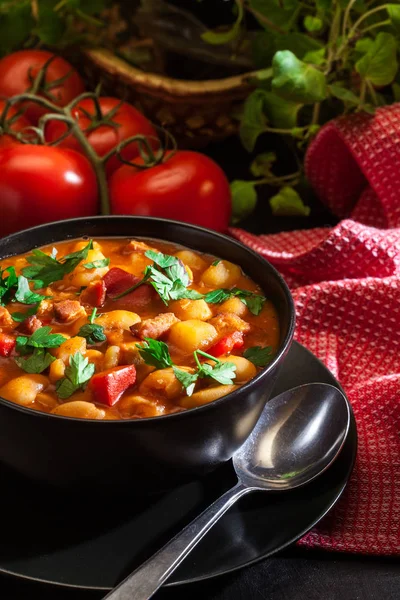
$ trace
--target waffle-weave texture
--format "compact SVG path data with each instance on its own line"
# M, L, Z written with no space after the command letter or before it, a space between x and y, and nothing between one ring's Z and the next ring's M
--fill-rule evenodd
M239 229L232 229L231 234L264 256L283 274L293 293L297 315L296 339L308 348L326 364L343 386L353 407L358 429L359 443L356 465L348 486L337 505L321 523L298 543L304 546L325 548L331 550L387 555L400 554L400 104L378 110L375 116L359 114L335 120L324 126L309 148L306 158L306 174L319 197L342 221L334 227L256 236Z

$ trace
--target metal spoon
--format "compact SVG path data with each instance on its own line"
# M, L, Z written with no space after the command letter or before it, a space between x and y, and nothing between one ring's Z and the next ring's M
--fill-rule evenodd
M346 438L350 422L350 409L346 399L339 389L328 384L316 383L300 386L284 392L267 403L252 433L233 457L233 463L239 482L225 493L161 549L131 574L118 586L107 595L104 600L148 600L170 576L197 544L226 511L242 496L253 491L276 490L289 490L308 483L328 468L338 455Z

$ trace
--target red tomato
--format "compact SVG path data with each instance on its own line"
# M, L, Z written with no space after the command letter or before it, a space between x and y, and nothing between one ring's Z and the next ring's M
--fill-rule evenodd
M118 169L110 179L111 214L124 214L162 217L195 224L222 232L227 230L231 213L231 195L228 181L221 168L212 160L203 154L191 151L179 151L174 154L168 153L164 162L157 166L142 170L126 165Z
M0 236L43 223L77 217L95 215L97 211L98 194L95 174L87 158L71 150L28 144L21 144L0 150L0 215Z
M37 74L43 66L54 54L50 52L39 50L20 50L5 57L0 60L0 97L8 98L29 91ZM64 106L84 91L84 83L75 69L61 57L57 57L48 65L43 87L37 93L43 97L45 91L47 99L59 106ZM42 115L49 111L33 103L24 103L25 115L35 126ZM65 77L65 79L59 84L52 83Z
M121 106L110 119L116 126L105 124L96 126L95 117L95 106L92 99L85 99L78 103L72 112L80 128L85 131L93 127L86 135L91 145L99 156L104 156L118 144L128 138L140 134L148 137L152 147L157 147L157 134L148 119L135 108L129 104L112 97L99 97L99 104L104 118L119 105ZM66 125L59 121L51 121L46 128L46 141L53 142L60 138L66 131ZM70 148L83 153L82 148L76 138L71 135L61 141L58 147ZM124 149L121 154L127 161L136 158L139 154L137 143L133 142ZM106 164L107 175L109 176L123 163L114 155ZM93 116L92 120L88 115Z
M26 128L31 126L31 123L22 115L21 115L11 122L9 126L12 131L16 132L20 132ZM15 145L20 143L17 139L12 136L7 134L0 135L0 149L10 146ZM7 115L7 121L11 120L19 111L13 106L9 108ZM0 100L0 116L3 111L7 101Z

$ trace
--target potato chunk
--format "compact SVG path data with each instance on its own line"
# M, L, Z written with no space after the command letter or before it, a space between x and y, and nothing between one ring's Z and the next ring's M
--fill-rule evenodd
M217 386L209 387L194 393L192 396L186 396L180 400L180 405L185 408L191 408L203 405L214 401L230 393L239 387L236 385L219 385Z
M204 271L207 267L207 263L201 256L194 252L189 250L183 250L176 253L175 256L183 262L185 266L189 266L192 271L198 271L196 272Z
M245 304L237 297L232 297L227 300L218 306L218 311L221 313L232 313L242 318L248 314L248 310Z
M34 402L37 395L45 389L48 385L48 380L46 376L35 374L27 374L11 380L0 388L0 396L23 406L28 406Z
M105 259L105 257L101 250L100 246L97 242L93 242L93 250L89 250L87 258L80 263L71 273L66 275L64 279L68 284L80 288L78 287L88 286L91 281L102 278L110 268L108 266L99 268L87 269L83 265L87 263L91 263L95 261ZM82 250L88 243L86 240L78 243L74 246L74 252Z
M105 411L96 407L93 403L82 401L71 401L60 405L51 411L53 415L54 414L75 418L92 419L103 419L105 416Z
M175 315L177 317L182 320L190 320L194 319L204 321L212 317L212 312L205 300L201 299L198 300L183 299L175 301L169 303L169 307Z
M86 339L77 335L76 337L71 338L62 343L56 351L56 356L63 361L65 365L69 365L70 356L78 352L85 354L86 350Z
M206 322L195 319L190 319L176 323L171 328L168 339L169 343L181 350L181 351L189 354L198 349L206 349L215 341L218 335L214 326Z
M235 375L235 383L243 383L248 381L254 377L257 373L257 369L254 364L245 358L240 356L230 355L225 357L220 357L217 359L221 362L229 362L235 364L236 368ZM216 364L212 361L205 361L213 365Z
M139 387L140 394L147 395L159 395L171 400L181 395L183 391L183 387L175 375L172 368L168 368L164 369L161 369L151 372L142 382ZM180 367L181 369L191 373L194 372L194 369Z
M241 271L240 267L226 260L221 260L216 264L211 266L201 275L201 281L207 286L217 288L230 288L238 281L241 275Z
M110 311L103 314L95 320L95 323L104 327L105 330L129 330L130 328L141 320L139 315L133 312L125 310L113 310L115 311Z
M137 394L128 394L121 399L118 404L118 409L121 415L125 418L143 418L154 417L163 414L165 411L165 407L161 404Z

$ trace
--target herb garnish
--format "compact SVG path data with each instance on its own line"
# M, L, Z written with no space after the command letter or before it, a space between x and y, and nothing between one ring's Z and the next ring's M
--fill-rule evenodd
M76 391L84 386L92 377L95 371L95 365L89 362L80 352L76 352L74 355L70 356L69 365L65 370L65 377L59 380L56 385L56 392L60 399L64 399L68 398Z
M157 292L165 305L171 300L176 300L186 298L197 300L203 298L203 295L196 291L186 288L190 283L189 276L182 262L177 257L149 250L145 252L145 256L153 260L154 264L146 267L142 280L133 286L129 288L113 299L118 299L133 291L141 285L147 282L151 284Z
M223 362L212 356L200 350L196 350L193 354L197 366L197 370L192 374L174 365L171 358L167 344L150 338L145 338L144 344L137 344L140 354L146 363L159 369L172 367L175 375L185 389L188 396L192 395L196 383L199 378L210 378L222 384L226 385L231 384L235 376L236 365L228 362ZM199 356L212 360L215 364L214 366L207 363L200 363Z
M9 302L14 301L25 304L32 304L37 303L48 297L35 293L30 290L28 280L23 276L17 276L14 267L9 267L3 270L0 270L0 304L4 306Z
M55 348L60 346L66 339L62 334L51 334L51 326L44 326L36 330L30 337L26 336L18 336L16 339L16 349L19 354L28 354L32 352L34 348Z
M252 314L257 315L259 314L266 300L267 299L263 296L250 291L237 288L230 289L219 289L211 291L204 296L205 301L209 303L221 303L233 297L238 297L248 308Z
M31 255L27 257L27 261L31 266L25 267L22 271L23 275L29 279L34 280L34 289L42 288L62 279L67 274L73 271L81 261L87 258L89 250L93 249L93 242L91 239L88 244L81 250L64 256L61 260L57 260L55 253L49 255L38 249L33 250Z
M265 347L257 346L247 348L243 354L243 355L247 360L251 361L254 365L259 367L263 367L270 363L273 357L272 348L268 346Z
M110 264L110 258L105 258L103 259L99 259L92 262L87 263L83 264L83 267L87 269L101 268L106 267Z
M144 343L142 344L137 344L137 347L141 356L148 365L154 366L158 369L168 368L173 365L169 352L168 346L164 342L155 340L152 338L145 338Z
M82 326L79 330L77 335L86 338L88 345L93 345L99 342L103 342L107 339L104 333L104 327L100 325L94 323L95 318L100 315L97 315L97 308L94 308L90 316L88 317L89 323Z
M4 306L11 300L11 297L15 290L15 288L18 284L18 278L15 271L14 267L10 266L0 271L0 304Z
M21 322L28 318L28 317L32 316L36 314L40 305L40 301L30 307L25 313L19 312L15 312L11 313L11 316L13 320L17 322Z
M197 371L192 374L182 370L177 367L173 366L174 373L177 378L185 388L188 396L191 396L198 378L210 378L224 385L232 384L234 377L235 379L236 364L229 362L223 362L212 356L200 350L196 350L193 354L197 365ZM207 363L200 363L199 359L199 355L214 361L216 364L213 366Z
M28 373L41 373L56 359L43 348L34 348L32 355L27 358L16 357L15 361L18 365L21 368Z
M41 295L31 291L29 287L29 283L27 278L23 276L19 276L18 279L17 289L15 293L15 301L25 304L34 304L42 301L43 299L50 298L50 296Z

